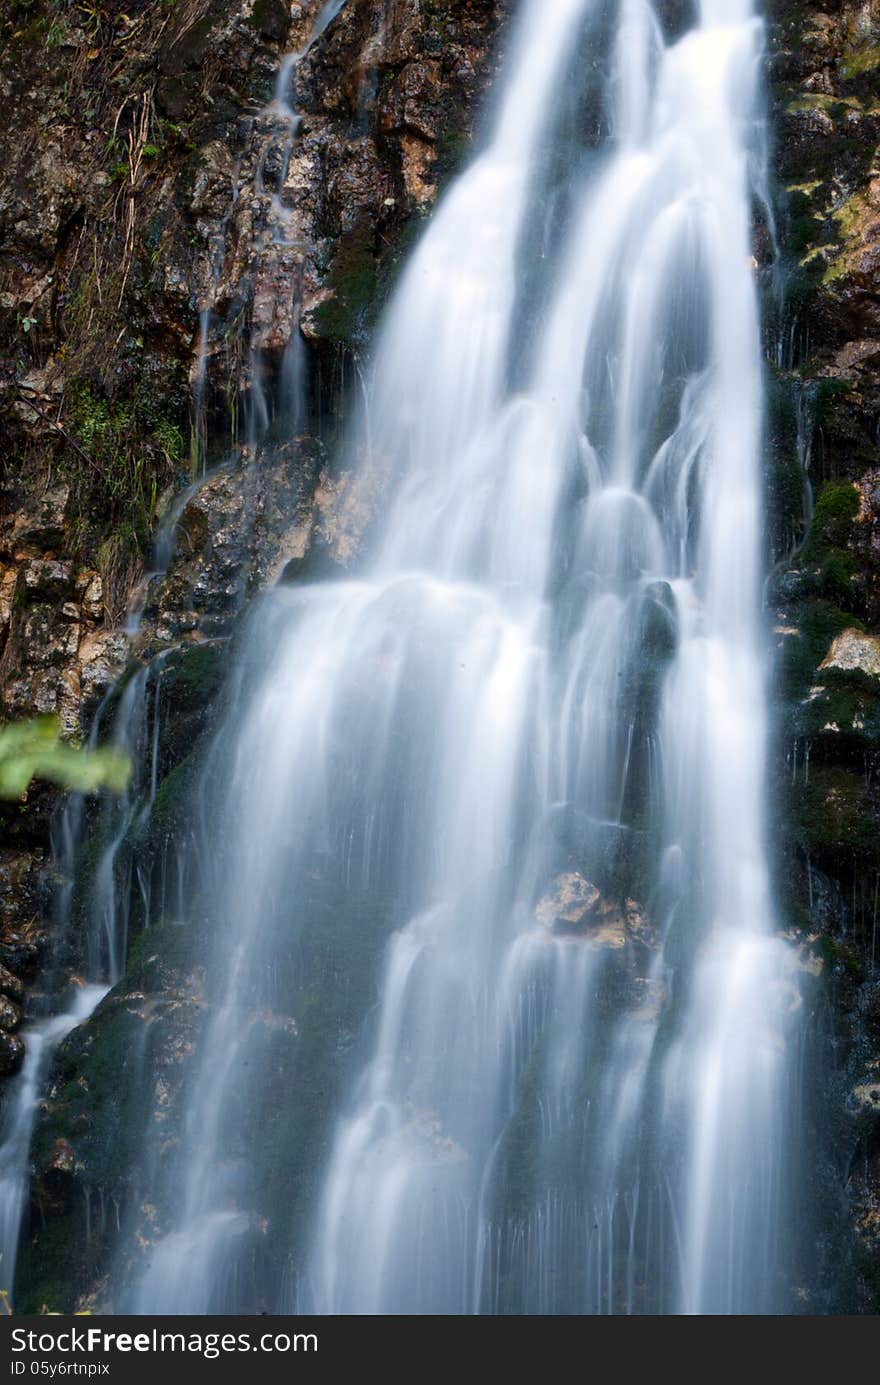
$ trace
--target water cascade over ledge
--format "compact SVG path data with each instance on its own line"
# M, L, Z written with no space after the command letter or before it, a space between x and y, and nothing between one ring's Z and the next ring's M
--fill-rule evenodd
M750 0L701 0L687 31L670 37L649 0L520 0L483 145L439 201L388 307L340 462L345 503L371 514L364 556L350 572L275 587L257 601L193 806L200 876L193 909L210 919L201 1023L190 1064L185 1121L160 1158L145 1153L136 1182L141 1201L169 1210L138 1267L119 1249L117 1311L145 1313L313 1312L331 1314L773 1313L791 1311L800 996L795 958L774 917L765 801L767 710L762 612L762 364L751 228L764 194L763 23Z

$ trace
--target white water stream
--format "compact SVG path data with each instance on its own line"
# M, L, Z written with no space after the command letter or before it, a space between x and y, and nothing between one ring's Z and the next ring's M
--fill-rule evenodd
M353 894L382 896L399 924L388 946L377 1011L360 1073L338 1118L318 1186L310 1249L273 1305L332 1313L771 1311L783 1299L788 1031L796 1022L788 952L775 936L766 862L764 657L761 618L761 360L750 219L765 178L759 84L763 29L748 0L703 1L692 29L667 43L649 0L621 0L610 50L600 146L566 164L567 215L559 215L543 263L533 264L534 215L559 114L580 76L579 45L599 38L594 0L524 0L489 140L440 203L387 313L351 450L365 502L381 493L371 557L355 579L278 591L266 599L247 660L254 685L235 736L214 898L217 992L188 1120L174 1232L158 1245L134 1303L137 1311L217 1311L235 1304L239 1250L255 1232L256 1128L248 1128L246 1087L266 1056L255 1012L289 1009L276 962L296 942L309 882L323 869ZM562 917L573 896L583 903L576 926Z

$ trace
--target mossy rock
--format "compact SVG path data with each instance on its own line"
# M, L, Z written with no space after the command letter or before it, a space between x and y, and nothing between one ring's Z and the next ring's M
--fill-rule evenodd
M820 561L826 557L830 550L843 548L852 536L852 528L860 507L859 490L850 482L828 482L823 488L816 502L807 539L801 554L805 561Z
M768 527L772 551L776 553L789 552L803 533L806 479L799 453L799 433L798 410L804 384L798 377L768 370L765 385L767 428L767 443L765 451L765 491L768 498L769 516Z
M839 867L858 862L871 863L876 857L880 825L877 803L866 785L864 774L853 770L820 767L810 773L809 782L798 790L798 821L803 847L819 861L830 861Z
M869 43L865 43L848 49L840 60L838 66L839 74L844 81L851 81L867 74L875 72L880 65L880 45Z
M187 825L191 795L197 781L201 758L199 753L193 752L171 770L160 783L153 806L152 819L155 825L165 833L182 829Z
M824 599L803 600L805 593L802 584L799 589L799 600L787 611L787 618L798 634L786 636L780 655L778 675L783 701L800 704L816 681L819 666L825 658L834 639L848 628L862 628L861 622L831 602Z
M192 644L175 652L162 672L161 691L163 700L170 700L176 710L191 710L203 708L214 698L222 683L225 672L224 649L217 644Z
M181 973L197 959L199 952L199 933L196 928L186 923L168 919L161 919L142 930L130 946L124 978L119 987L124 991L142 991L148 994L159 993L166 987L171 973Z
M331 296L318 306L313 315L314 326L319 337L333 343L351 345L365 341L374 322L377 309L377 286L374 230L363 221L352 231L341 237L335 248L325 286Z
M817 687L811 696L801 707L798 720L798 735L809 740L814 745L823 740L828 743L822 755L847 760L853 756L880 749L880 688L867 691L854 682L828 680L821 686Z
M290 15L289 6L282 0L254 0L252 12L247 22L258 30L262 37L278 42L284 39L290 26Z

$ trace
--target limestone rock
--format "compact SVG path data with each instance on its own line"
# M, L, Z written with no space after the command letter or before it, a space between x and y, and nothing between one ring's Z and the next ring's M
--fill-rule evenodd
M553 891L543 896L536 909L536 916L544 925L558 931L562 925L571 925L570 931L577 931L586 921L601 899L600 890L576 871L557 876Z
M630 940L651 941L651 929L643 907L633 898L617 903L604 897L598 887L575 870L558 875L535 909L537 920L555 934L582 937L594 946L616 950L624 948Z
M67 528L67 519L70 500L70 487L65 482L52 487L30 501L27 508L23 508L13 515L9 528L10 532L6 543L10 551L19 556L25 556L56 548L63 543Z
M837 669L845 671L857 671L874 676L880 676L880 636L871 635L850 627L845 630L833 640L830 650L820 665L820 669Z

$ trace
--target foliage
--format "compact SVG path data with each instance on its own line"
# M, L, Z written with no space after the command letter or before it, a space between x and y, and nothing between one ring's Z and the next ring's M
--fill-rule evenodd
M53 716L45 716L32 721L0 726L0 799L19 799L34 778L46 779L71 790L86 793L105 788L118 793L123 792L128 782L131 768L128 757L113 747L94 749L79 748L62 743L59 720Z

